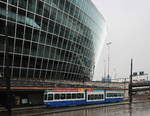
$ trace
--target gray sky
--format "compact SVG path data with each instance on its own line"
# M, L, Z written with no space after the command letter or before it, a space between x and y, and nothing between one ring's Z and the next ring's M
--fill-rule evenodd
M101 13L102 13L105 18L107 24L108 32L106 39L106 43L107 42L111 41L112 43L110 47L110 54L111 58L110 63L110 72L112 76L112 78L122 78L129 77L130 67L130 61L132 57L134 61L134 71L145 71L145 72L150 74L150 0L92 0ZM96 66L96 70L94 80L99 80L102 78L104 71L104 60L106 60L108 50L106 45L104 45L102 53L98 63L98 66Z

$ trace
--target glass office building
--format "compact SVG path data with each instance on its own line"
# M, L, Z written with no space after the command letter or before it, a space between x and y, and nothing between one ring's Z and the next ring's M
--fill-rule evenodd
M9 70L8 72L11 78L15 80L38 80L42 81L49 80L59 80L82 81L87 81L93 78L93 73L95 65L95 61L98 56L99 49L102 45L104 38L106 28L104 19L90 0L0 0L0 74L3 78L4 67L6 66L6 62L9 63ZM5 60L6 52L6 48L5 44L7 38L8 42L8 52L9 60L7 61Z

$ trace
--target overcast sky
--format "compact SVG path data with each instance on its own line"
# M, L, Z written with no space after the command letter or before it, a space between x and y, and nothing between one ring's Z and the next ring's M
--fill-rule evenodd
M130 61L132 57L134 61L134 71L145 71L145 73L149 73L150 75L150 0L92 0L96 6L105 18L107 24L108 32L106 39L106 43L107 42L111 41L112 43L110 47L110 58L111 56L110 65L110 73L113 79L114 78L122 78L129 77L130 67ZM99 80L102 78L104 71L104 67L105 65L104 60L106 60L107 56L107 50L108 52L106 45L104 45L103 50L101 54L101 56L98 62L98 66L96 66L96 70L94 80Z

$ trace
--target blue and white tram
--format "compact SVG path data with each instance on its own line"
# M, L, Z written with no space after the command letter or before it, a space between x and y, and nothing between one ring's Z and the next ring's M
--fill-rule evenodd
M110 90L94 89L90 89L92 88L86 89L82 88L82 91L79 90L81 89L74 91L66 90L68 89L59 90L55 91L57 90L46 91L44 94L44 104L51 107L55 107L70 106L80 105L91 104L102 103L106 103L119 102L123 101L124 95L124 91L122 90Z
M85 92L48 92L44 94L44 104L51 107L55 107L68 106L81 105L82 103L82 105L86 103L85 98Z

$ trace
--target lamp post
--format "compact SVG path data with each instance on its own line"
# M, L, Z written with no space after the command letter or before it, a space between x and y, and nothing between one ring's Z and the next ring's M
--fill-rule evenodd
M110 64L109 65L110 61L110 46L112 43L113 42L110 42L106 43L106 44L108 48L108 72L107 77L110 78L109 72L109 68Z
M106 60L104 60L104 73L103 78L106 78Z
M131 59L131 66L130 73L130 77L129 90L129 99L130 97L129 102L132 103L132 82L133 70L133 59Z

